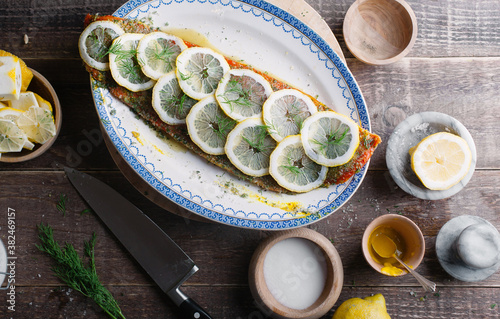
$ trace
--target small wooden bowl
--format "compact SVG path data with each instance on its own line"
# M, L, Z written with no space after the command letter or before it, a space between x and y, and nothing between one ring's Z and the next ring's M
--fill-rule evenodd
M351 53L358 59L363 62L373 65L383 65L395 62L406 56L413 46L416 40L417 34L417 23L415 14L409 5L403 0L357 0L352 5L347 12L344 20L343 29L344 40Z
M343 269L340 257L337 251L330 241L325 237L317 232L307 228L298 228L277 233L269 237L259 245L252 258L249 269L249 281L251 292L258 305L265 314L275 318L316 319L326 314L334 305L338 299L343 286ZM272 295L266 283L264 276L264 261L268 252L272 246L279 242L289 238L303 238L309 240L318 246L326 263L326 282L323 291L317 300L310 307L300 310L291 308L283 305Z
M0 157L0 162L16 163L30 160L39 156L49 149L58 137L61 127L62 117L61 106L59 100L55 91L47 79L38 72L30 68L33 73L33 78L28 88L28 91L34 92L41 96L44 99L51 103L55 120L56 132L55 136L43 144L39 144L35 143L35 147L31 150L23 149L21 152L5 153Z
M388 226L394 229L401 235L405 242L406 250L405 255L410 256L408 260L403 260L414 269L418 267L424 257L425 249L425 242L423 234L417 225L407 217L396 214L387 214L375 218L368 226L365 230L362 240L362 249L365 259L371 267L380 273L386 275L388 275L382 272L383 265L375 261L370 253L373 248L369 242L369 237L376 228L380 226ZM400 276L408 273L405 269ZM376 254L373 250L372 254Z

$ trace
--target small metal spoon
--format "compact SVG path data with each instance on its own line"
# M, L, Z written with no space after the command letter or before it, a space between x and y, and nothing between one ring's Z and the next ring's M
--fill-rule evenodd
M386 236L387 235L379 234L376 239L372 241L372 246L376 253L380 256L384 258L395 258L400 264L404 266L409 273L414 276L417 281L421 284L425 291L434 292L436 289L436 284L433 282L425 278L421 275L413 270L396 255L397 247L393 240Z

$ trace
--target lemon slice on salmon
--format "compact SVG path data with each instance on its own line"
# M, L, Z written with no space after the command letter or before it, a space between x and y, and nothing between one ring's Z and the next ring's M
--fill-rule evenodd
M344 115L331 111L323 111L315 114L305 120L301 132L301 137L305 152L312 160L321 165L330 167L342 165L350 161L354 155L359 145L359 128L356 123Z
M222 110L213 96L208 96L193 106L187 116L186 121L189 135L194 142L206 153L214 155L221 155L225 153L224 147L226 143L227 136L237 123L227 116Z
M180 86L185 93L193 99L200 100L212 94L216 91L218 85L224 74L230 70L229 64L223 56L209 48L197 47L193 47L185 50L177 57L176 64L176 73Z
M225 146L225 152L230 161L241 171L246 174L252 176L263 176L269 174L269 158L276 145L275 141L268 133L264 124L260 118L250 118L238 123L232 131L228 134Z
M287 189L294 192L307 192L319 187L325 181L328 168L318 164L313 161L307 156L303 147L300 135L291 135L279 142L275 150L271 153L269 171L270 175L275 179L278 184Z
M412 169L424 185L426 187L432 190L446 190L459 183L467 174L470 168L472 160L472 154L468 144L462 137L446 132L439 132L431 135L425 138L415 147L410 150Z
M245 69L234 69L226 73L221 80L215 93L215 96L220 106L228 116L238 121L241 121L247 118L254 117L262 117L262 107L264 103L273 91L271 86L265 78L259 74L253 71Z
M89 24L85 29L80 36L78 44L79 48L79 52L82 59L89 66L98 70L104 71L109 70L108 51L114 39L125 33L124 30L116 23L109 21L96 21Z
M184 50L188 48L183 41L183 40L175 36L167 34L163 32L153 32L144 36L139 43L137 49L137 59L142 68L143 73L154 80L158 80L163 75L175 70L175 64L177 56Z
M272 93L263 105L263 116L264 122L267 127L269 132L274 139L279 142L284 138L290 135L294 135L299 134L302 124L306 118L317 112L317 108L311 99L306 95L295 89L284 89Z
M114 40L109 50L109 65L113 79L120 85L133 92L148 90L154 86L155 81L145 75L142 70L137 59L137 47L139 42L144 36L144 34L130 33L125 33Z
M186 117L192 106L198 102L198 101L191 98L184 93L180 88L174 71L173 71L161 77L160 77L153 88L152 101L152 105L162 121L172 125L182 124L186 123Z

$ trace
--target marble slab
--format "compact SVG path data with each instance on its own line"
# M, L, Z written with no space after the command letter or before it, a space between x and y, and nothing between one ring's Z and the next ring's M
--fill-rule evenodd
M418 198L429 200L434 200L443 199L454 195L460 191L470 180L475 169L477 157L475 144L470 134L463 124L449 115L437 112L421 112L413 115L407 118L398 125L389 138L386 153L386 161L388 169L392 177L398 186L406 192ZM445 190L431 190L425 187L414 173L411 167L411 158L409 154L410 148L416 145L424 138L430 135L439 132L449 132L460 136L466 140L470 148L472 155L472 160L469 172L460 182L449 189Z

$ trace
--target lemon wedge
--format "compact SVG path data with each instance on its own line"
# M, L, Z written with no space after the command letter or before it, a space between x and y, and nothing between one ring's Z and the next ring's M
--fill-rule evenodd
M96 21L89 24L82 33L79 38L78 47L79 45L79 52L82 59L87 65L98 70L104 71L109 70L108 51L114 39L125 33L124 30L116 23L109 21Z
M269 171L270 175L275 179L278 184L287 189L294 192L308 192L320 186L325 181L328 168L314 162L305 154L300 135L291 135L279 142L275 150L271 153Z
M17 118L16 122L18 126L27 136L30 141L42 144L46 142L56 134L56 129L53 116L51 112L45 109L38 107L30 107L27 111L23 112L23 114Z
M356 123L344 115L331 111L323 111L316 113L310 117L304 120L301 132L301 139L306 153L312 160L321 165L330 167L342 165L350 161L354 155L359 145L359 129Z
M144 34L130 33L125 33L114 40L109 50L109 65L113 79L120 85L131 91L135 92L147 90L153 87L155 83L155 81L145 75L142 70L137 59L137 47L139 42L144 36Z
M260 118L250 118L238 123L228 135L225 147L225 152L231 163L244 173L251 176L263 176L269 174L269 158L276 145L275 141L268 133L264 124Z
M175 36L167 34L163 32L152 32L152 33L145 35L140 41L137 48L137 58L144 74L153 79L157 80L163 75L175 70L175 64L177 56L184 50L188 48L183 41L183 40Z
M6 119L14 121L21 115L25 112L24 111L17 109L16 109L9 107L5 107L0 109L0 118Z
M193 47L185 50L176 58L176 74L181 88L187 95L196 100L200 100L214 93L216 90L221 79L230 69L229 64L222 55L209 48L199 47Z
M265 78L259 74L253 71L245 69L234 69L226 73L221 80L215 93L216 98L223 111L230 117L238 121L241 121L247 118L254 117L262 117L262 106L273 91L271 86Z
M194 143L195 143L206 153L216 155L221 155L225 153L224 146L225 146L228 133L234 128L236 122L227 116L221 109L213 96L210 96L200 101L192 107L186 119L186 122L189 134Z
M413 170L424 186L432 190L446 190L459 183L467 174L470 168L472 160L472 154L468 144L462 137L446 132L439 132L431 135L425 138L415 147L410 149L411 161L411 165Z
M36 93L33 92L33 93L35 97L39 107L46 109L52 112L53 111L52 106L50 102L46 100Z
M294 135L299 134L300 130L305 119L311 115L317 112L317 108L313 102L308 96L297 90L293 89L284 89L272 93L263 105L263 116L264 122L267 127L269 132L274 139L279 142L284 138L290 135Z
M11 120L5 119L0 119L0 153L15 152L20 152L23 148L27 141L27 137L25 133Z
M27 89L33 77L33 73L32 72L23 60L19 58L20 67L21 69L21 75L22 81L21 88L21 92L25 92ZM17 58L18 58L18 57L13 54L3 50L0 50L0 56L11 56Z
M28 109L33 106L38 107L40 107L39 106L38 102L34 93L27 91L29 92L20 93L19 99L15 100L9 100L8 103L11 108L17 109L23 111L29 110Z

